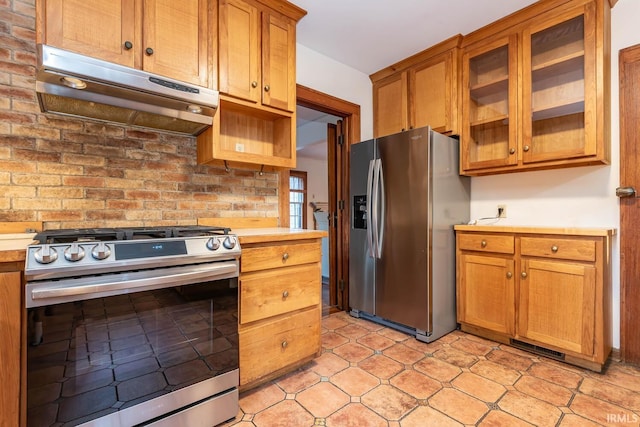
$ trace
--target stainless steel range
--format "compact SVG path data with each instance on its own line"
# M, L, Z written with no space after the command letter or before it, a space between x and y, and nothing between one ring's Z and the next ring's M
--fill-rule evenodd
M158 426L212 426L234 417L238 409L238 391L237 280L239 269L240 244L228 228L187 226L183 227L140 227L132 228L52 230L36 235L39 244L29 245L25 267L26 287L25 299L29 322L27 360L27 425L32 426L66 425L113 426L151 425Z

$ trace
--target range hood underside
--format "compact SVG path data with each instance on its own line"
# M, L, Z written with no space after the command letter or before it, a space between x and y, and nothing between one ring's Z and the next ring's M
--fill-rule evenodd
M94 119L109 122L173 132L182 134L197 135L209 127L212 123L211 117L144 103L93 93L84 93L75 89L67 88L42 82L37 82L38 100L42 111L77 117Z

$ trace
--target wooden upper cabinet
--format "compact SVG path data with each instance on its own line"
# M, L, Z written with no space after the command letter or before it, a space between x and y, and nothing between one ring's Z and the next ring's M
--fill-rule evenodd
M407 71L392 75L373 84L374 124L374 136L378 137L392 134L403 131L409 128L408 105L408 84Z
M460 59L459 47L462 37L458 35L428 49L375 73L369 76L373 83L374 125L374 136L379 137L418 127L430 126L436 131L447 134L458 134L459 63Z
M202 86L209 87L209 59L210 55L208 7L208 0L190 0L186 1L162 0L144 0L143 15L143 42L142 46L143 60L143 69L154 73Z
M463 73L462 82L464 90L462 100L464 106L462 120L464 124L462 130L461 168L466 171L481 168L513 165L517 164L517 112L518 98L517 71L517 36L500 37L473 50L467 50L463 56Z
M220 0L219 76L221 92L237 98L288 111L295 111L295 21L287 17L277 14L258 4L243 0Z
M47 0L37 3L40 16L39 41L57 47L126 66L145 70L174 79L211 88L213 81L212 53L210 13L215 9L209 7L209 0L187 0L183 1L155 0Z
M128 0L48 0L36 3L43 6L45 27L44 32L44 43L67 50L130 67L134 67L134 50L125 48L125 42L129 42L134 46L139 43L135 22L136 12L135 2Z
M257 7L242 0L220 0L219 5L219 88L221 92L253 102L259 102L261 97L260 76L260 40L259 36L260 22L260 13Z
M597 132L597 95L592 89L596 87L596 39L595 35L596 21L595 3L590 3L559 16L554 14L542 19L539 25L526 28L523 34L523 130L523 162L528 163L565 158L597 156L598 137Z
M263 12L262 27L262 89L263 93L262 100L265 105L289 111L295 110L295 94L296 90L295 71L295 24L290 19Z
M563 2L541 1L517 13L466 36L463 45L463 82L461 156L461 174L478 175L608 163L610 156L609 82L610 32L610 3L606 0L567 0ZM505 75L499 78L496 73Z

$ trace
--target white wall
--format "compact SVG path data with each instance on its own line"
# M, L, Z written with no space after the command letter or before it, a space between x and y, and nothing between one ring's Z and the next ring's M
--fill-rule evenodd
M372 88L369 76L363 73L297 43L296 63L297 69L297 83L302 85L353 103L360 106L361 120L361 139L365 140L373 138Z
M640 18L640 0L620 0L612 10L611 83L611 164L607 166L594 166L545 171L517 173L472 178L471 219L495 215L498 204L506 204L508 217L500 223L504 225L619 228L619 203L614 190L619 184L619 122L618 51L623 48L640 43L640 33L636 28ZM313 51L298 45L298 82L304 85L362 105L362 140L372 136L372 114L371 85L366 76ZM620 260L619 241L616 235L612 257L613 279L613 344L616 349L620 347Z

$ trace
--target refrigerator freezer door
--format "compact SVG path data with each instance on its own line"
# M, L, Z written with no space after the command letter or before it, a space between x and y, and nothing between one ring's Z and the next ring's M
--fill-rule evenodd
M374 156L375 150L375 142L371 140L351 145L351 172L350 176L351 218L349 253L349 304L352 310L375 314L374 303L375 296L374 292L375 270L373 244L371 232L371 212Z
M376 294L375 315L429 333L431 328L429 297L429 266L430 222L430 170L429 166L430 146L430 128L422 128L376 139L378 155L380 159L384 184L381 189L384 194L385 213L378 212L378 218L385 218L381 226L384 231L384 238L381 242L380 257L376 262Z

